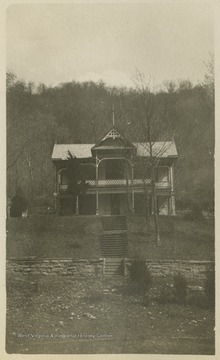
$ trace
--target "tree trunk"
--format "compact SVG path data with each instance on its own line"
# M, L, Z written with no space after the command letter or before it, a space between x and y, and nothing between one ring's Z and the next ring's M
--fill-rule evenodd
M158 219L157 208L157 200L155 182L155 165L153 153L153 145L151 137L151 122L149 118L147 124L148 137L150 148L150 154L151 174L151 184L152 188L153 206L154 217L155 229L155 234L156 244L159 245L160 243L160 236Z
M35 194L34 183L33 171L31 161L29 157L27 156L25 156L25 160L27 164L29 173L30 183L30 190L29 199L32 200L35 198Z
M46 208L46 214L48 211L48 170L47 159L45 159L45 192Z
M145 200L145 210L146 220L148 228L150 228L150 220L149 205L149 196L146 183L144 183Z
M131 202L131 196L129 187L129 183L128 168L128 164L126 160L125 161L125 169L126 183L126 187L127 203L127 207L129 214L131 211L131 207L132 209Z
M155 228L155 236L157 245L161 244L160 243L160 235L159 228L157 208L157 198L156 194L155 179L155 169L153 165L152 168L152 177L151 181L152 187L153 205L154 218Z

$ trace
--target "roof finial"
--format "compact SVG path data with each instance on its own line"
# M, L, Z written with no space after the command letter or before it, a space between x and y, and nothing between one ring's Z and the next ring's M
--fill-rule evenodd
M114 104L112 106L112 114L113 128L115 125L115 117Z

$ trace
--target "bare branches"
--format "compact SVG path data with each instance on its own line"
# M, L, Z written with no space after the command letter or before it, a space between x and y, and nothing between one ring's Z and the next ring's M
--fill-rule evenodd
M23 150L24 152L25 147L30 140L31 139L27 139L23 144L17 156L13 162L7 166L7 170L14 166L22 155L23 155Z
M152 197L153 205L153 209L155 224L155 234L156 242L159 246L160 242L160 235L158 219L157 197L156 186L155 182L156 178L155 170L158 165L161 158L167 150L172 143L166 141L160 142L156 142L155 140L158 135L160 128L161 124L161 120L160 115L158 110L158 106L157 99L155 95L150 89L150 80L146 83L145 75L138 71L137 70L136 75L135 82L138 93L140 96L140 119L143 130L145 137L145 141L137 145L144 147L143 154L142 155L145 161L143 174L146 178L147 169L146 171L147 166L150 170L150 180ZM144 181L144 187L147 204L148 202L148 193L145 184L145 178Z

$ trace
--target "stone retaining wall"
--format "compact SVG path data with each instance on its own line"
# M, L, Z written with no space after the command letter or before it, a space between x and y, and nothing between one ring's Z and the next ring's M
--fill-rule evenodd
M86 260L84 259L80 260L68 259L39 259L29 258L27 259L11 259L7 260L6 267L8 273L17 273L39 275L70 275L76 277L91 277L104 275L105 259ZM204 281L207 271L214 262L208 261L200 261L166 260L146 260L153 278L164 278L168 280L173 278L173 275L177 274L181 274L186 278L189 283L198 284ZM128 276L131 263L139 260L133 259L125 259L124 266L125 275Z
M197 284L201 283L205 280L207 271L214 263L210 261L200 261L178 260L145 260L154 279L155 278L166 278L167 280L172 279L174 275L179 274L183 275L186 279L188 283L193 283ZM131 263L138 260L127 259L125 265L125 275L129 275L129 268Z
M103 259L93 260L85 260L63 259L23 259L19 260L13 259L7 260L6 268L8 273L17 273L37 275L70 275L76 277L76 278L81 276L88 277L97 276L102 275L103 267Z

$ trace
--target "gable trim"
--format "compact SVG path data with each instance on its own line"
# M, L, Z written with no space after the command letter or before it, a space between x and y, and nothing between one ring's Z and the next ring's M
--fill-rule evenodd
M100 140L93 146L91 150L93 150L99 147L103 141L109 138L113 139L114 141L117 138L119 138L129 143L130 146L129 147L133 149L137 148L125 137L126 136L121 135L119 131L114 127L112 127L110 131Z

